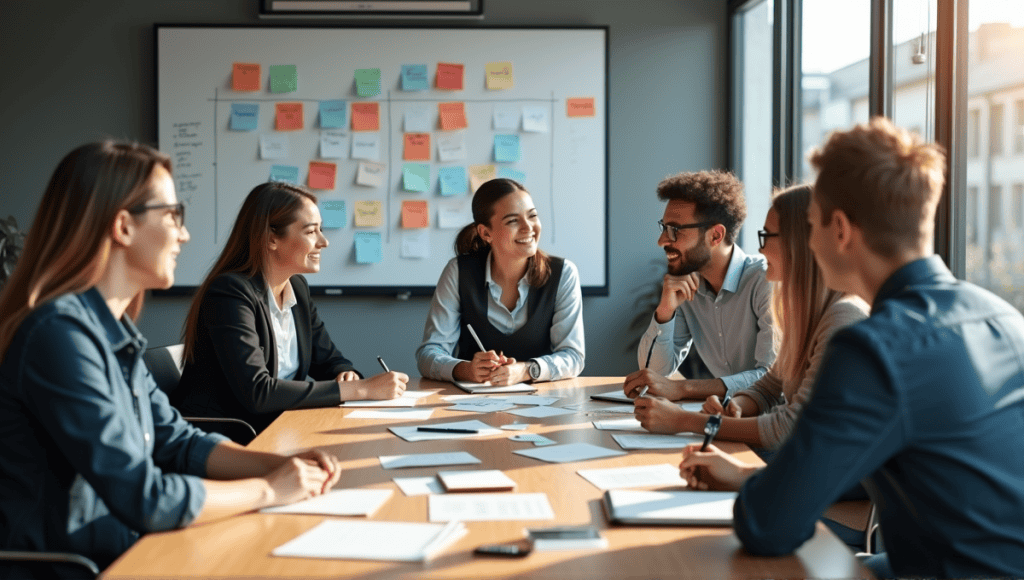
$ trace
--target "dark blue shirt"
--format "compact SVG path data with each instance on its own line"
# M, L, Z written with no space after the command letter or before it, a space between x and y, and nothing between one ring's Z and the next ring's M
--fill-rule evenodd
M124 552L142 533L175 529L189 524L202 509L206 492L200 477L205 475L205 463L214 446L226 438L201 432L184 421L157 386L141 358L147 343L127 317L116 321L97 289L78 295L64 295L37 308L20 325L0 367L0 547L6 549L70 551L90 557L102 567Z
M911 262L894 273L880 288L868 319L835 333L812 395L791 437L771 464L745 484L735 505L735 531L749 552L765 555L789 553L808 540L821 513L847 489L862 479L880 510L880 525L892 570L899 576L975 577L980 575L1024 577L1024 317L1009 304L979 287L956 279L936 256Z

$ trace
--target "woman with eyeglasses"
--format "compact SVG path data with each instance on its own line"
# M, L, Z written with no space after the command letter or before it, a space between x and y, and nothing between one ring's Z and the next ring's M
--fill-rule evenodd
M576 266L568 260L550 256L538 248L541 235L541 222L531 196L520 183L509 179L494 179L481 185L472 199L473 222L462 229L455 242L456 257L446 265L437 284L426 323L423 343L416 352L419 371L425 378L506 385L527 381L549 381L578 376L584 367L584 340L581 290Z
M397 372L386 372L364 379L336 347L311 300L306 275L320 270L322 250L328 246L315 196L301 187L276 181L257 185L246 197L223 251L195 295L183 329L185 366L179 387L172 395L172 402L187 415L244 419L259 433L287 409L337 406L344 400L395 399L404 393L408 375Z
M775 196L758 237L761 252L767 260L766 280L774 283L771 312L773 317L777 357L767 373L750 387L735 394L723 409L717 396L708 397L703 406L703 413L723 415L716 439L740 441L769 452L780 447L792 430L801 409L811 395L812 386L829 340L835 331L868 317L868 305L858 298L828 289L808 245L810 230L807 215L811 192L810 185L798 185L782 191ZM652 420L644 427L651 431L663 433L691 432L702 433L707 419L705 414L688 412L673 406L652 415Z
M146 343L132 321L140 312L145 290L171 286L180 246L189 240L182 205L177 202L168 157L144 145L108 141L78 147L60 162L49 182L18 265L0 297L0 497L0 550L71 552L88 557L104 568L145 533L181 528L272 505L289 503L326 492L338 481L340 471L338 459L316 450L289 457L246 450L218 435L205 433L186 423L155 384L142 359ZM5 562L0 577L31 577L32 570ZM69 569L51 569L46 577L67 577Z

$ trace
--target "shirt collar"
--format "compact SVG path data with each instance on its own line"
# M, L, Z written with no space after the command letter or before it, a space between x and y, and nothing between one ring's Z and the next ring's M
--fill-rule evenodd
M956 279L938 254L927 257L918 259L908 263L896 270L882 285L876 295L872 305L872 311L884 301L894 296L906 287L927 282L938 281L953 283Z
M739 245L733 244L732 253L720 291L726 291L735 293L739 286L742 276L747 256Z
M272 312L280 314L286 312L296 305L297 301L294 294L293 288L289 279L284 287L283 306L282 308L278 308L276 299L271 288L267 287L268 302Z
M120 321L114 318L113 314L100 292L94 287L78 295L79 299L88 309L92 310L114 352L118 351L133 343L140 352L145 349L146 343L145 339L128 316L122 316Z

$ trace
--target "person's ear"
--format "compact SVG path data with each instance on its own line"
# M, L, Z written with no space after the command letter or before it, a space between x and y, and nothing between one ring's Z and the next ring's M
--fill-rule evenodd
M724 226L720 224L717 224L708 229L706 240L706 244L710 247L715 247L724 241L725 235L725 230Z
M851 244L854 236L854 230L856 227L849 218L847 214L841 210L835 209L832 213L830 220L832 228L834 232L834 241L836 245L836 249L844 252L849 250Z
M131 245L136 229L135 219L127 210L123 209L117 212L111 227L111 238L113 243L117 246L126 247Z
M491 243L491 233L490 228L483 224L477 224L476 227L477 235L483 240L488 243Z

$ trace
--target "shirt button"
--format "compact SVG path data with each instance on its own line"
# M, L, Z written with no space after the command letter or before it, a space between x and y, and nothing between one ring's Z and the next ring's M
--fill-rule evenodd
M147 443L150 441L151 437L150 433L146 432L144 434L144 439Z

